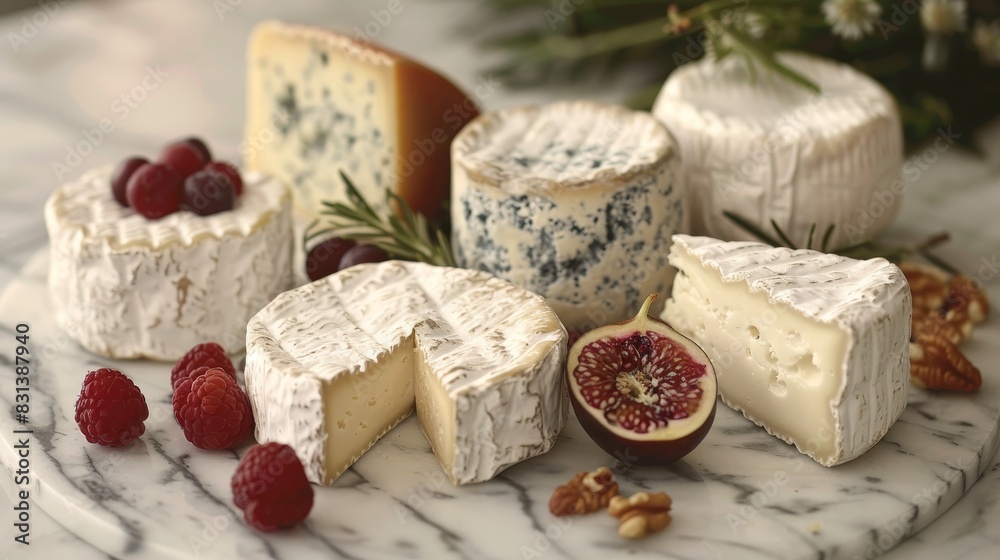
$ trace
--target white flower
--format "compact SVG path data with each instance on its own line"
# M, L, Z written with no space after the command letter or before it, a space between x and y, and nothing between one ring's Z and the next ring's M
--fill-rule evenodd
M995 20L990 23L980 20L975 23L971 39L979 52L984 64L991 65L1000 65L1000 20Z
M920 16L924 29L931 34L950 35L957 31L964 31L966 27L966 0L925 0L920 11Z
M822 9L827 23L831 25L834 34L849 40L856 40L873 31L875 22L881 14L882 8L873 0L823 0Z

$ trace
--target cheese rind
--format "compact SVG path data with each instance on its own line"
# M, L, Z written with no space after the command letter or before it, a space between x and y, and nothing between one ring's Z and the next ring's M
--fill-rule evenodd
M73 339L89 351L112 358L148 358L158 360L177 360L198 343L216 340L229 354L242 352L247 320L273 297L291 287L293 239L290 192L278 181L254 172L244 175L244 190L232 210L205 217L181 210L158 220L148 220L131 209L120 206L113 198L110 185L110 165L86 172L79 180L58 187L46 202L45 215L51 246L49 289L58 324Z
M873 238L889 227L899 210L904 189L902 181L903 145L901 121L893 97L875 81L850 66L805 54L780 53L781 62L816 83L822 91L817 95L782 77L765 73L758 78L738 56L719 61L707 59L680 67L669 76L654 104L652 114L668 127L677 144L690 217L690 233L730 240L756 240L753 236L723 216L724 211L735 212L764 230L770 230L772 219L794 242L804 244L814 223L821 233L831 224L836 224L830 247L839 247Z
M905 408L909 383L909 359L908 346L911 302L909 289L900 269L883 259L857 260L805 250L784 249L751 242L725 242L709 238L677 235L669 257L679 272L662 318L703 346L716 366L721 397L730 406L827 467L855 459L880 441Z
M668 132L649 115L620 107L589 102L562 102L540 107L527 107L485 114L463 129L452 144L453 160L452 207L453 247L459 266L483 270L544 296L568 328L584 330L630 317L649 293L665 291L672 273L666 259L669 236L683 228L683 193L674 178L675 159Z
M506 467L549 450L563 426L567 412L562 381L566 355L566 331L544 299L482 272L391 260L382 264L358 265L279 296L252 318L248 326L245 377L260 441L278 441L291 445L302 459L311 482L330 484L385 433L416 409L420 423L446 473L456 485L488 480Z
M248 111L243 154L249 168L270 173L294 187L297 214L313 219L323 210L322 201L346 202L345 188L338 175L343 170L375 208L386 210L385 188L393 189L416 212L440 218L449 190L449 143L461 127L478 113L475 103L442 76L412 60L374 44L318 28L271 22L258 24L250 41L248 56Z

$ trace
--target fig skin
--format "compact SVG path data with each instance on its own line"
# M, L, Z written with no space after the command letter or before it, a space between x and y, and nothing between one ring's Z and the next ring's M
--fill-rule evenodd
M633 328L640 333L650 330L665 333L675 340L689 342L690 346L698 350L692 357L700 358L707 367L706 375L711 376L714 396L711 400L711 409L701 426L690 433L677 439L634 439L617 434L591 413L591 408L574 389L573 371L567 362L566 380L571 403L575 414L588 436L604 451L628 466L664 466L683 458L696 448L710 432L716 414L718 399L717 379L714 365L700 346L689 338L679 333L663 320L648 314L648 308L657 295L652 293L634 318L603 326L581 336L569 350L569 356L578 356L582 349L581 343L586 336L595 332L607 329L610 337L618 327ZM709 403L703 401L703 406Z
M700 444L710 431L713 424L717 406L717 398L712 404L712 410L702 426L690 434L676 440L633 440L622 437L610 431L587 411L571 391L571 403L577 418L587 434L602 450L618 460L626 466L666 466L686 456Z

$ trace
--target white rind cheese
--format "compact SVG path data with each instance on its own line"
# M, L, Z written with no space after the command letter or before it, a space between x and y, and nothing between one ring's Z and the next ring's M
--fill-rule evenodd
M879 441L898 418L906 405L909 382L909 339L911 300L908 284L899 268L884 259L858 260L806 250L793 250L749 242L724 242L710 238L675 235L669 261L680 270L662 318L703 347L716 367L721 398L731 407L827 467L855 459Z
M666 291L673 271L665 260L670 236L683 228L683 195L675 178L675 160L668 132L648 114L591 102L562 102L540 107L528 107L485 114L463 129L452 144L452 218L454 254L460 266L486 271L544 296L568 328L584 330L630 317L650 293Z
M303 461L310 481L329 485L382 436L416 409L420 424L445 472L456 485L484 481L511 465L543 453L553 445L564 424L567 411L562 381L566 355L566 331L544 299L482 272L390 260L381 264L358 265L281 295L254 316L247 328L245 377L260 442L277 441L291 445Z
M737 56L718 62L708 59L680 67L671 74L654 103L653 115L666 125L676 142L688 196L690 233L730 240L753 240L752 236L725 218L722 211L734 211L769 232L773 219L795 242L804 245L814 222L821 233L830 224L836 224L831 247L843 246L875 237L889 226L899 211L904 188L901 180L903 149L901 121L893 97L871 78L844 64L803 54L783 53L778 57L786 65L815 82L822 90L818 96L782 77L766 73L755 77Z
M291 260L293 241L290 192L279 182L256 173L244 175L244 191L233 210L203 217L184 210L157 220L150 220L114 201L110 184L111 166L86 172L80 179L57 188L47 201L45 215L51 246L49 288L58 324L73 339L89 351L112 358L146 358L169 361L178 359L199 342L216 341L229 353L242 352L247 320L271 299L292 286Z

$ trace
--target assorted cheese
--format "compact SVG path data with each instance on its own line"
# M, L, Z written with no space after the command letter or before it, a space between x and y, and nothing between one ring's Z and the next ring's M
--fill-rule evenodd
M836 225L830 247L839 247L873 238L887 228L899 211L904 188L901 180L903 148L901 121L892 96L871 78L849 66L804 54L786 53L779 56L782 63L815 82L822 90L817 95L782 77L767 73L755 76L739 56L717 62L708 58L678 68L670 75L654 103L653 114L667 126L676 141L687 192L690 233L730 240L754 240L752 236L724 217L723 211L732 211L770 232L772 219L796 243L804 246L813 223L821 233L830 224Z
M453 142L452 228L454 253L459 266L486 271L544 296L569 329L585 330L632 316L649 293L666 291L672 274L666 258L670 236L682 229L683 196L675 175L675 159L669 133L649 115L616 106L585 102L561 102L541 107L527 107L485 114L463 129Z
M381 437L414 411L443 469L456 485L484 481L511 465L549 450L563 426L567 410L562 381L565 364L567 333L543 298L482 272L398 261L358 265L279 296L255 315L248 326L245 377L261 442L276 441L291 445L303 462L310 481L329 485Z
M418 212L439 218L447 200L449 184L449 143L462 126L478 114L475 103L442 76L416 62L374 44L318 28L265 21L256 28L250 41L248 57L248 92L244 155L248 169L266 172L294 187L297 215L315 218L323 208L322 201L346 202L345 189L338 172L345 171L365 198L380 210L386 209L385 189L390 188Z
M827 467L857 458L881 439L905 409L909 384L909 339L911 296L902 271L882 258L863 261L806 250L793 250L749 242L726 242L706 237L676 236L670 254L670 262L679 269L663 318L682 333L692 338L707 352L716 368L721 398L730 406Z
M200 342L216 341L232 354L242 352L247 320L276 295L292 287L291 257L293 242L290 192L278 181L256 172L244 175L244 190L233 210L205 217L180 211L153 222L115 201L110 186L111 166L86 172L79 180L57 187L46 203L45 216L51 247L49 287L57 321L67 334L89 351L112 358L148 358L156 360L176 360Z

